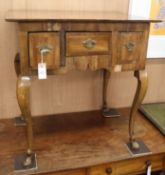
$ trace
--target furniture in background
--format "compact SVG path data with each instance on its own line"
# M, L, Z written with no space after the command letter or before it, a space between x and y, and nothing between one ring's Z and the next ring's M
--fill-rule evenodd
M18 172L13 172L13 156L16 154L21 154L26 148L26 134L24 131L24 127L15 127L13 124L13 119L4 120L0 120L0 161L0 174L11 175L11 174L18 175L32 175L36 174L41 175L106 175L110 174L115 175L135 175L143 173L147 174L147 170L151 164L151 172L160 171L165 170L165 138L154 126L139 113L137 113L137 117L135 130L140 140L144 140L150 150L150 154L145 154L137 156L131 155L125 143L128 141L128 131L129 109L117 109L122 116L119 118L103 118L100 111L94 111L63 114L50 115L34 117L33 121L35 140L33 144L33 148L37 154L38 169Z
M147 117L147 119L151 121L160 131L164 136L165 134L165 103L161 102L163 103L155 103L145 104L141 105L139 110Z
M91 71L100 70L104 71L103 92L103 103L102 110L103 116L109 115L109 110L107 104L107 87L111 72L134 71L134 75L137 79L137 89L131 109L129 120L129 139L128 146L133 154L145 153L149 151L145 145L141 140L137 140L134 134L134 127L137 110L141 103L146 93L148 81L147 78L147 73L145 69L145 62L150 23L153 22L159 22L161 21L136 18L131 17L126 14L116 13L87 12L47 11L10 11L5 19L10 22L17 22L19 27L19 40L20 54L16 55L17 60L15 66L18 77L17 88L17 95L18 101L22 114L26 121L27 127L27 135L28 145L27 154L22 157L23 165L26 168L36 165L35 160L35 154L32 148L33 133L32 124L32 118L30 108L30 101L29 97L30 91L31 81L30 77L36 75L39 65L40 67L39 73L41 77L44 70L47 70L48 75L61 74L65 74L72 70L93 70ZM41 63L46 63L46 68L42 70Z

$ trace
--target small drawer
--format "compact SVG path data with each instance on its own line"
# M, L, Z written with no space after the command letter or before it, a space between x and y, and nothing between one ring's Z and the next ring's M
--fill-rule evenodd
M39 52L43 49L47 49L48 51L44 53L43 58L43 63L44 61L47 65L47 69L54 69L58 67L59 66L60 52L59 35L59 33L57 32L36 32L34 33L29 33L29 62L30 68L35 69L37 69L39 61L40 63L41 61L41 52Z
M145 64L145 62L146 54L145 56L146 50L146 46L145 46L147 43L146 38L143 31L127 31L129 32L122 31L118 33L118 41L116 53L117 55L117 64L120 65L127 66L127 68L128 70L130 66L130 69L143 68Z
M96 55L108 55L110 54L111 44L111 32L68 32L66 35L66 56L79 56Z

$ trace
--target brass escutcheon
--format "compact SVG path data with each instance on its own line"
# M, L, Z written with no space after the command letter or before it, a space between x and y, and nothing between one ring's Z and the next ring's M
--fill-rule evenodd
M134 47L135 49L136 44L133 42L132 41L128 42L128 43L124 45L126 47L129 52L133 51Z
M47 53L51 52L53 48L52 45L46 44L48 43L44 43L37 46L37 47L39 50L39 52L42 52L44 49L46 54Z
M91 39L86 39L88 40L84 40L82 43L84 47L88 49L92 49L96 44L96 41Z

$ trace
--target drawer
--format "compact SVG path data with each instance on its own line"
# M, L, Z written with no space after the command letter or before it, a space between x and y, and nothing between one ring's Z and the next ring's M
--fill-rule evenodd
M68 32L66 35L66 56L79 56L96 55L108 55L110 54L111 46L111 32Z
M116 58L117 56L117 64L125 66L124 65L128 66L127 69L128 71L129 67L135 69L141 67L141 68L144 67L145 63L146 53L146 48L147 42L146 37L145 37L143 32L138 31L132 32L127 32L121 31L123 32L118 32L117 45Z
M86 170L81 169L83 170L78 170L68 171L64 171L53 173L46 173L40 175L86 175Z
M115 170L116 172L115 164L111 163L109 164L107 164L93 167L89 168L87 172L87 175L108 175L108 174L112 175L116 175Z
M149 160L151 163L152 167L152 171L161 170L163 167L163 162L164 160L163 155L159 155L157 156L149 157L133 158L135 159L126 160L118 162L111 163L93 167L89 169L88 174L89 175L125 175L131 174L129 175L134 175L146 172L146 168L147 168L146 162Z
M116 165L116 174L122 175L127 174L132 174L145 173L146 171L147 165L147 161L149 161L151 163L152 167L152 171L161 170L163 167L164 157L162 155L158 156L160 155L157 156L149 157L136 158L132 160L122 161L117 164Z
M43 63L44 61L47 65L47 69L54 69L58 67L59 66L60 52L59 35L59 33L57 32L37 32L33 33L29 33L29 63L31 68L33 69L37 69L39 61L40 63L41 61L41 55L40 50L45 49L49 50L47 51L49 52L45 52L43 56Z

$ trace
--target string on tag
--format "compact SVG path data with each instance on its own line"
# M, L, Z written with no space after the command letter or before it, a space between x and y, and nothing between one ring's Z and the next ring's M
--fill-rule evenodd
M41 63L45 62L44 61L44 54L51 52L50 51L50 49L46 48L44 48L40 50L41 58Z
M45 54L50 52L50 49L44 48L42 49L40 49L41 61L42 62L38 63L38 78L41 79L46 79L47 77L47 72L46 63L44 63L44 56Z
M40 51L41 57L41 63L45 62L44 61L44 54L43 50Z

